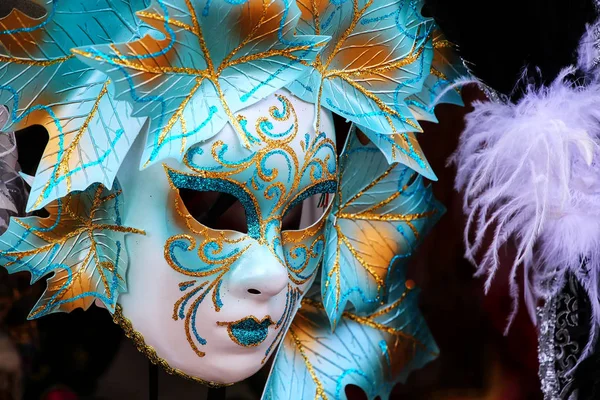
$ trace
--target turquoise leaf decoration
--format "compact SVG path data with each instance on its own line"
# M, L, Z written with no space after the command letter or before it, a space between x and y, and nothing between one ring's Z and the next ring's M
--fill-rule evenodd
M153 0L149 8L137 14L140 18L156 29L156 33L147 35L139 40L121 44L83 47L74 51L84 61L109 75L115 83L119 99L127 99L133 106L135 116L149 116L151 122L142 167L168 157L182 159L189 146L214 136L228 122L236 129L242 142L248 148L250 140L234 113L257 102L296 79L303 72L302 63L311 63L327 38L314 36L295 36L295 30L300 13L294 0L262 1L258 0L224 1Z
M449 86L469 74L456 53L453 45L446 40L437 30L433 36L434 57L429 74L425 80L421 91L408 97L406 103L417 120L421 121L438 122L434 112L435 107L441 103L453 104L462 106L463 104L459 89L449 89ZM366 136L382 151L390 163L398 161L397 154L403 154L407 140L414 149L421 149L414 136L391 135L386 133L379 133L364 127L360 127Z
M145 0L118 1L113 0L76 1L37 0L38 4L46 7L47 14L39 19L32 18L16 10L0 20L0 103L9 107L10 119L0 130L16 130L37 124L43 125L49 133L49 141L38 168L27 206L27 210L38 209L74 190L83 190L96 181L111 187L118 169L141 126L141 121L129 117L132 108L126 103L115 101L114 90L105 76L76 59L70 50L74 47L116 41L128 40L136 36L139 28L133 12L146 6Z
M49 214L48 218L33 217L19 218L12 218L7 231L0 238L0 263L11 273L26 271L30 273L32 283L51 274L47 281L47 288L29 315L31 319L59 311L69 312L76 308L86 309L98 298L110 311L114 312L119 293L126 292L126 272L128 261L124 238L127 233L145 234L142 231L122 225L121 216L123 205L120 188L115 180L115 187L110 191L100 184L94 184L82 192L75 191L68 195L49 204L46 208Z
M431 65L430 72L425 80L421 91L408 97L406 101L414 116L420 121L438 122L434 112L435 105L442 103L453 104L463 106L462 98L459 89L448 90L449 86L456 82L462 77L468 76L468 72L455 50L455 46L445 39L441 32L436 30L433 34L432 44L434 49L434 57ZM391 152L387 152L386 156L391 157ZM369 136L373 141L373 136Z
M433 40L434 24L432 20L424 18L420 12L424 0L351 0L341 1L325 0L319 1L297 0L303 15L297 29L300 34L328 35L332 38L312 64L305 67L307 73L288 87L293 93L304 100L325 107L375 133L390 136L397 144L389 153L394 162L402 162L429 178L436 179L421 150L414 135L422 130L406 100L409 96L420 93L429 74L434 55Z
M325 234L326 241L322 274L322 293L325 310L335 329L349 300L358 314L370 313L388 299L387 295L394 280L394 268L405 264L422 238L433 226L444 212L444 208L433 196L432 189L424 184L423 177L404 165L397 163L390 165L378 147L371 142L366 145L361 144L356 128L352 127L340 162L340 175L336 197L326 223Z
M377 397L386 400L395 384L404 381L413 370L420 368L437 356L438 349L423 318L418 310L418 292L412 281L405 281L403 270L390 294L390 302L366 316L360 316L352 312L344 312L337 328L333 333L329 328L328 317L321 302L314 299L305 299L279 349L261 400L294 400L298 399L337 400L346 400L345 385L352 384L361 387L371 400Z

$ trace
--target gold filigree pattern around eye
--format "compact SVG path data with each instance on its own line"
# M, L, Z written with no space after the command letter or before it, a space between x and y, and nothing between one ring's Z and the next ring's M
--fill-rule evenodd
M200 304L210 295L216 312L224 306L219 293L223 278L235 264L241 262L252 246L264 246L283 265L287 266L290 281L284 314L275 325L279 328L289 323L302 292L298 287L311 282L322 254L324 243L323 229L325 217L308 229L293 233L281 232L281 220L289 210L314 194L335 192L337 181L337 161L334 141L325 132L301 133L298 117L292 100L283 94L278 93L273 96L266 116L260 116L251 121L247 114L238 114L236 118L253 150L249 155L218 138L214 142L192 147L185 156L184 163L191 172L165 168L172 187L177 193L175 197L175 210L185 223L187 232L169 237L164 248L164 255L170 267L184 276L193 278L181 283L179 289L184 293L174 304L173 319L184 321L187 341L199 357L205 355L199 348L207 342L196 329L195 315ZM185 207L177 191L182 188L203 191L221 191L236 196L245 208L248 226L248 235L210 229L194 219ZM271 344L265 355L265 359L274 348ZM274 343L282 337L278 332Z

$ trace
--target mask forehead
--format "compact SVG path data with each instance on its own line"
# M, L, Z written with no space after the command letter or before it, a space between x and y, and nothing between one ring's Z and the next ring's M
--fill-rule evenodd
M301 120L303 115L313 115L313 106L304 102L292 101L289 93L281 91L266 100L260 107L250 107L236 116L250 144L249 148L244 147L233 129L225 129L213 139L190 148L184 159L185 169L181 171L167 169L169 176L175 187L193 189L201 191L216 191L228 193L237 197L244 206L247 215L249 236L259 240L276 233L286 212L313 195L335 192L337 163L334 136L334 132L315 132L312 121ZM308 114L304 108L311 109Z

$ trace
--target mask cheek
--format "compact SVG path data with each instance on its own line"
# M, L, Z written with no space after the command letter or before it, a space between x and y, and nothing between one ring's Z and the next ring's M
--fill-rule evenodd
M289 273L289 279L302 293L306 293L314 281L317 275L317 271L322 259L324 251L324 234L323 223L321 222L315 226L299 231L291 231L283 232L283 249Z

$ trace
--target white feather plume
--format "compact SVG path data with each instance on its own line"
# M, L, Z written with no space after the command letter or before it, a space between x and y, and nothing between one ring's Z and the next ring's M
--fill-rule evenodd
M511 294L514 302L507 329L517 313L518 287L516 277L518 268L523 265L526 279L525 298L533 318L537 300L556 294L562 288L567 271L573 273L586 289L592 303L594 328L600 325L600 303L598 295L598 274L600 270L600 85L594 83L585 87L570 84L565 78L574 70L566 68L551 86L540 89L529 88L525 96L516 104L474 103L474 111L466 116L466 128L462 135L458 149L451 159L457 166L456 188L464 192L464 209L468 217L465 233L466 255L477 267L478 275L487 275L486 286L487 291L500 265L499 251L509 240L514 241L517 250L510 276ZM483 248L484 240L489 238L493 241L489 247Z
M19 174L19 167L16 141L13 132L0 132L0 235L7 229L10 216L23 214L28 191L24 184L23 180ZM4 126L8 117L8 110L4 107L0 105L0 127Z

